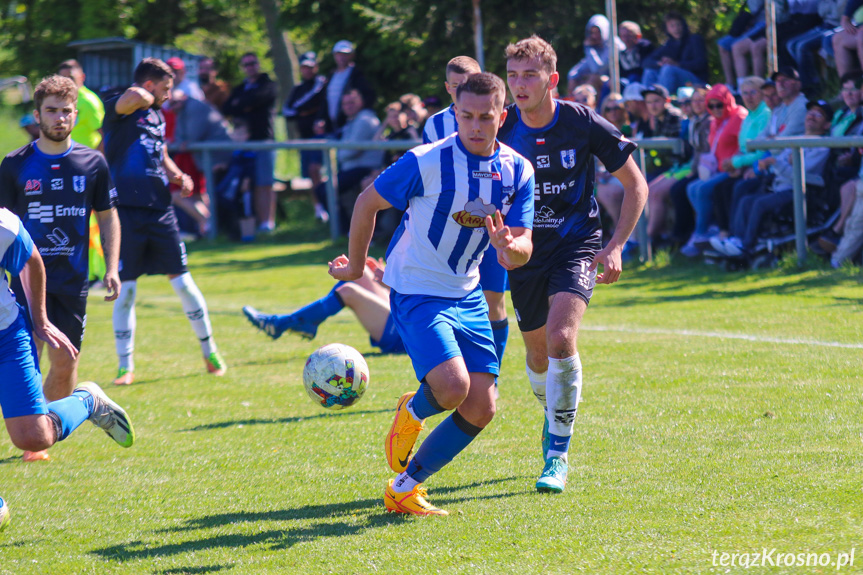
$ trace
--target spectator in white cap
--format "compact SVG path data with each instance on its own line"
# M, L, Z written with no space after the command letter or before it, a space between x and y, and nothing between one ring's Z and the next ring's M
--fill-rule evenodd
M642 93L646 86L637 82L632 82L623 90L623 100L626 111L629 116L632 133L636 138L640 135L649 118Z
M346 123L346 118L341 108L342 96L354 88L360 92L367 107L371 107L374 103L375 95L361 71L354 62L355 50L353 43L347 40L339 40L333 47L333 56L336 64L336 68L328 79L326 94L327 106L322 118L324 126L319 125L318 132L323 133L333 133Z

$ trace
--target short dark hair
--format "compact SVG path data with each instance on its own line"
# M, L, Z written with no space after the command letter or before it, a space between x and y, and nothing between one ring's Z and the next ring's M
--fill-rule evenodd
M65 70L72 70L83 71L83 69L79 62L75 59L69 59L62 62L58 67L58 73L59 73Z
M174 72L165 62L157 58L143 58L135 70L133 78L135 84L142 85L148 81L160 82L167 77L174 78Z
M685 20L681 13L673 10L666 13L664 17L664 22L666 23L672 20L677 20L684 24L685 24Z
M460 74L473 74L483 72L478 62L474 59L468 56L456 56L449 61L444 72L447 74L453 73Z
M846 82L853 81L855 88L860 89L863 84L863 73L857 71L853 71L845 74L841 77L840 82L840 86L845 84Z
M242 60L248 57L254 57L256 61L260 61L258 55L254 52L249 51L249 52L244 53L240 58L241 63L243 61Z
M506 89L504 81L499 77L491 73L484 72L468 76L466 81L459 85L456 94L456 100L465 92L480 95L487 95L492 94L498 99L502 108L506 97Z
M65 100L70 100L77 105L78 88L74 81L69 78L55 74L45 77L37 86L34 93L34 99L35 109L41 112L41 107L45 99L52 96Z
M505 50L505 59L518 61L527 60L538 59L542 67L550 74L556 71L557 58L556 53L550 43L535 34L530 37L521 40L514 44L509 44Z

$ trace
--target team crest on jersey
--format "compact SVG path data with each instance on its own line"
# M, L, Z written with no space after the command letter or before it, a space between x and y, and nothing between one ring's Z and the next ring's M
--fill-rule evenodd
M75 192L79 193L83 193L86 188L86 176L80 175L81 176L75 175L73 178L73 188Z
M574 149L567 150L563 150L560 152L562 164L565 169L571 169L575 166L576 162L576 155Z
M453 220L463 227L477 229L485 226L485 216L494 214L496 210L495 206L491 204L486 204L479 198L466 202L463 210L452 214Z
M485 172L476 170L472 172L473 178L480 179L489 179L497 181L501 181L501 174L498 172Z
M26 181L24 191L24 196L40 195L42 192L41 183L41 179L31 179Z

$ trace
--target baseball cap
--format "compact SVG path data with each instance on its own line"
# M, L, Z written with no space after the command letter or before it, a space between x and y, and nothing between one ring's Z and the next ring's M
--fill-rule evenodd
M653 84L649 86L642 89L642 95L644 98L648 94L655 94L659 95L665 99L669 99L669 92L665 87L660 84Z
M23 116L22 117L19 122L19 127L24 128L31 125L36 125L37 123L32 113L28 113Z
M806 109L809 110L812 108L817 107L821 108L825 115L828 121L832 121L834 113L832 106L828 102L824 100L816 100L806 103Z
M643 97L642 92L645 88L643 84L636 82L632 82L623 90L623 101L643 101Z
M315 51L307 51L302 54L299 59L299 65L304 66L313 67L317 65L317 57Z
M774 82L776 82L777 78L781 76L792 79L801 80L798 72L795 67L789 66L783 66L771 75L770 79Z
M185 70L185 65L182 59L178 57L170 57L165 63L174 70Z
M333 53L352 53L354 50L354 45L350 41L346 40L340 40L334 45L333 49Z

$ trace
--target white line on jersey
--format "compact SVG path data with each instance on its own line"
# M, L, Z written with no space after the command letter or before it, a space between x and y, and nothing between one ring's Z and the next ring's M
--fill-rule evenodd
M863 349L863 343L848 343L800 339L792 339L742 334L685 330L677 330L650 328L603 326L591 326L581 325L580 330L603 332L613 332L641 334L676 335L690 337L705 337L723 339L733 339L764 343L769 343L829 347L855 349Z

